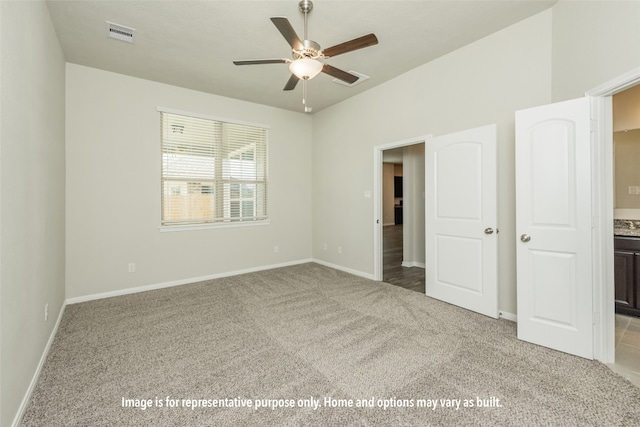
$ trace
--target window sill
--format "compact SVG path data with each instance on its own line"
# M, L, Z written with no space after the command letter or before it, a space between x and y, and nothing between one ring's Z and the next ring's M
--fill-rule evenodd
M242 221L221 223L203 224L181 225L163 226L159 226L159 232L178 232L185 231L204 230L211 229L230 228L243 227L262 226L270 224L270 220L266 220L256 221Z

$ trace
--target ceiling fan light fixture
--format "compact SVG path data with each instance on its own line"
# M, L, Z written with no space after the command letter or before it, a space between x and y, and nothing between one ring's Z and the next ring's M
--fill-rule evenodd
M313 78L321 72L323 68L323 64L315 59L307 58L301 58L295 60L290 63L289 68L292 73L299 78L304 80L308 80Z

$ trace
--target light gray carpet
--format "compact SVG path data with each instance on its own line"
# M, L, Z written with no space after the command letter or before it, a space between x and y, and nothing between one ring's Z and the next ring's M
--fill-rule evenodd
M313 263L68 306L22 424L28 426L363 425L598 425L638 425L640 421L640 390L599 362L589 361L518 341L514 323L478 315L401 288L360 278ZM319 409L298 407L273 409L215 408L155 407L155 398L165 403L168 399L294 399L312 398L320 399ZM325 397L348 400L363 399L391 403L403 400L414 407L335 408L323 406ZM461 399L461 408L418 408L419 399ZM154 407L145 410L123 407L122 399L152 399ZM463 408L464 399L477 403L477 398L499 400L501 407Z

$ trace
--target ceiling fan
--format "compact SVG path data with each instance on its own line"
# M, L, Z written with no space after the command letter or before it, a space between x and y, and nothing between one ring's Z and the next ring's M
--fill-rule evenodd
M284 87L285 91L293 90L300 79L304 81L311 79L321 72L350 84L355 83L359 77L355 75L319 61L321 59L332 57L374 45L378 43L377 37L373 33L324 49L316 42L307 38L307 18L313 7L313 2L309 0L301 0L299 4L299 9L304 15L304 40L300 39L286 17L272 17L271 20L292 48L292 59L266 59L233 61L235 65L250 65L284 63L288 64L292 75Z

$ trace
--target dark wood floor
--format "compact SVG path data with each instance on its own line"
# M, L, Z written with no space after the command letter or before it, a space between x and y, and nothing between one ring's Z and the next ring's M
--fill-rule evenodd
M397 286L423 293L425 293L425 269L418 267L402 267L403 253L403 225L383 226L383 281Z

